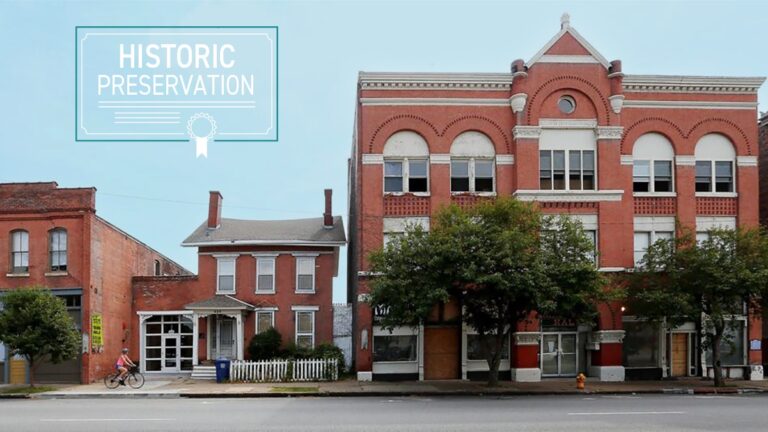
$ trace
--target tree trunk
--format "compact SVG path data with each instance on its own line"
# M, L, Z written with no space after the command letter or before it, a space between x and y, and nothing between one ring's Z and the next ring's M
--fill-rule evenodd
M35 372L36 364L34 357L28 357L27 360L29 364L29 379L30 387L34 387Z
M488 380L487 387L496 387L498 384L498 371L502 355L501 354L501 350L503 349L505 333L501 333L500 337L498 333L494 337L494 348L493 352L487 351L486 353L486 357L489 367Z
M715 334L713 337L712 349L712 353L714 376L714 384L716 387L720 387L724 386L724 381L722 375L722 371L720 357L720 345L722 338L723 333L722 329L715 327Z

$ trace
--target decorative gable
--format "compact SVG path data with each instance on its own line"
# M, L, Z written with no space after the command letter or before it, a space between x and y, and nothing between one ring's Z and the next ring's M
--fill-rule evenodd
M603 65L606 69L610 67L610 63L570 25L570 18L568 14L563 14L561 21L561 29L527 64L528 68L537 63L593 63Z

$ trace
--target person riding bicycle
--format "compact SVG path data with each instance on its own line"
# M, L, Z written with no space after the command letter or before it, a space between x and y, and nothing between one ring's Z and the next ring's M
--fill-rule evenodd
M136 364L128 357L128 348L123 348L121 354L118 358L116 364L116 368L119 372L117 379L121 385L125 385L124 379L128 373L128 367L136 367Z

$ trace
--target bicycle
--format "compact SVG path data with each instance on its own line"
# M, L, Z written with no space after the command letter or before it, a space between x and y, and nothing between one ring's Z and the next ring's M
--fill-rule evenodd
M123 381L133 389L139 389L145 384L145 378L139 371L138 367L130 367ZM104 377L104 383L107 388L112 389L117 388L120 384L118 377L119 377L120 373L118 370Z

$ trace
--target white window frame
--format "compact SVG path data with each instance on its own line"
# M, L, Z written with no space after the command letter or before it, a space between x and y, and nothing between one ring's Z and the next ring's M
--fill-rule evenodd
M253 254L256 261L256 275L255 286L254 290L255 294L276 294L276 278L277 262L276 262L278 254ZM260 264L263 260L264 262L271 261L272 263L272 286L270 290L259 290Z
M598 191L598 186L597 180L598 176L597 152L595 149L577 148L545 148L539 150L539 186L540 190L562 191ZM570 189L570 158L571 152L579 152L581 157L580 160L581 167L579 171L580 173L580 182L582 185L582 189ZM564 152L564 189L554 189L554 152L558 151ZM585 189L583 186L584 183L583 152L590 151L593 153L593 189ZM541 152L550 152L550 162L549 171L551 174L551 187L548 189L541 189Z
M214 255L214 257L217 261L216 288L216 294L236 294L236 283L237 263L237 259L238 255L233 255ZM221 275L221 263L231 261L232 261L233 265L233 270L232 274L233 282L233 286L232 291L221 291L219 285L221 276L229 276L227 275Z
M11 238L10 270L10 274L17 275L29 275L30 265L30 256L29 233L27 230L21 229L16 230L12 230L10 234ZM21 256L26 255L27 266L25 271L16 271L15 259L17 254ZM17 250L16 242L16 236L19 236L18 241L19 245ZM26 249L23 248L24 240L26 240Z
M695 191L696 196L732 196L737 193L737 165L735 160L729 159L696 159L694 165L694 191L696 188L696 180L697 176L695 171L697 163L704 162L709 163L710 169L710 187L708 191ZM729 163L731 167L731 191L721 192L716 191L716 167L717 163Z
M307 307L295 306L291 308L294 312L294 343L298 346L298 340L300 336L311 336L312 340L310 348L315 348L316 336L315 337L316 329L316 313L319 308L317 307ZM299 331L299 314L309 314L311 317L312 330L311 333L302 332L301 334Z
M48 270L51 272L67 272L68 264L68 232L66 228L59 227L52 229L48 232L49 236L49 245ZM59 261L55 271L54 268L54 254L60 254L63 252L64 258L64 265L65 269L61 269L61 261ZM63 250L62 247L61 236L63 236ZM54 241L54 237L59 237ZM53 248L57 246L57 250Z
M634 231L633 236L633 258L634 266L636 267L641 259L644 258L647 251L647 247L643 252L642 257L638 261L636 254L640 251L636 248L636 244L635 237L639 234L643 234L647 235L648 243L648 248L661 238L659 235L661 233L667 233L671 234L671 238L674 239L675 234L674 230L654 229L642 229Z
M409 193L420 196L429 196L430 192L430 161L428 156L422 157L404 157L400 158L396 157L388 157L384 159L384 163L382 167L383 171L383 182L382 187L385 195L395 195ZM410 161L419 162L424 162L426 167L426 176L427 186L426 191L411 192L409 187L410 171ZM386 191L386 163L396 162L402 164L402 191Z
M651 195L650 194L662 196L666 194L674 194L676 190L675 185L675 160L659 159L638 159L633 161L633 190L634 188L634 164L637 162L649 162L649 190L644 192L643 191L633 192L634 196L642 196L645 194ZM655 170L655 162L669 162L671 171L671 191L663 191L657 192L655 189L655 179L656 175Z
M452 190L452 185L449 185L452 195L471 193L481 195L495 195L497 178L495 157L482 157L484 156L473 157L451 156L450 161L450 178L449 180L453 178L453 162L468 161L469 191L456 191ZM475 165L476 161L486 161L491 163L492 181L492 190L479 192L476 191L476 175Z
M277 311L277 308L256 308L255 311L255 334L260 334L259 323L259 314L270 314L270 327L275 328L275 315ZM263 329L266 330L268 329Z
M314 294L316 291L316 266L317 254L294 254L295 260L295 293L300 294ZM305 290L299 289L299 275L300 261L305 260L311 260L312 278L312 286L311 290Z

